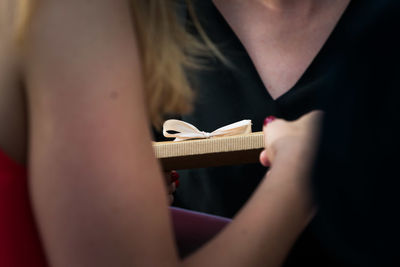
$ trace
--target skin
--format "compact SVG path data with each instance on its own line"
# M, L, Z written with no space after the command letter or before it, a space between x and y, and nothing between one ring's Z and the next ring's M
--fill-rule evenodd
M305 166L309 166L314 156L316 147L316 143L318 139L319 129L320 122L324 112L316 110L304 115L295 121L286 121L282 119L274 119L270 122L265 123L263 130L266 149L263 150L260 155L260 163L266 167L271 166L271 163L275 161L275 157L279 154L280 151L291 151L290 147L294 147L296 152L300 152L300 155L295 156L296 160L300 157Z
M252 197L232 222L216 237L199 250L183 260L179 259L175 246L168 209L169 200L166 193L165 180L153 153L141 77L140 58L130 16L128 0L99 0L94 2L86 0L43 0L32 22L32 29L26 37L26 53L22 56L15 49L10 36L1 37L0 56L0 125L11 125L0 129L0 148L17 162L28 164L29 170L29 185L34 214L50 265L55 267L88 266L279 266L294 242L313 215L313 205L308 194L306 174L311 161L301 162L297 158L305 149L300 145L290 146L276 145L266 136L271 148L268 156L272 166L269 178L262 181Z
M253 62L268 92L273 99L277 99L293 87L306 70L320 50L333 30L348 4L350 0L257 0L252 1L232 0L213 0L216 6L242 43Z

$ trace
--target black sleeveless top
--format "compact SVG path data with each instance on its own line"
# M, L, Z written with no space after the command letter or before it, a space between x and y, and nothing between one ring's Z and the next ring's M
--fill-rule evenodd
M336 68L340 68L339 63L342 59L336 55L347 42L348 35L347 28L352 22L348 15L351 5L347 10L326 43L297 83L286 93L275 100L270 96L245 49L241 43L222 16L210 0L200 0L195 2L196 13L204 30L207 34L233 66L226 66L216 58L208 59L207 68L193 72L189 74L196 92L196 101L193 113L182 117L182 119L193 124L203 131L212 131L222 126L244 119L251 119L253 123L253 131L261 131L264 118L271 115L291 120L295 119L308 112L321 107L317 102L318 92L322 91L332 83L330 75ZM259 164L244 165L181 171L181 185L176 197L176 205L183 207L229 217L233 216L248 198L264 175L267 170Z
M207 59L207 69L189 72L189 76L197 91L197 100L193 114L181 117L186 121L205 131L212 131L221 126L244 119L251 119L253 123L253 131L261 131L264 117L271 115L292 120L314 109L327 109L331 115L326 116L331 119L335 113L346 116L346 112L357 112L352 105L365 88L375 90L376 96L370 96L368 105L359 108L376 110L377 105L375 100L381 99L380 95L393 102L399 99L383 92L381 86L398 86L398 83L390 83L399 68L392 63L385 65L379 64L381 59L378 49L383 49L389 60L394 46L391 38L398 33L398 23L393 25L387 22L387 14L396 10L393 6L398 7L397 1L352 0L323 47L297 83L286 93L275 100L271 98L244 47L210 0L194 0L196 12L203 27L208 36L231 62L233 67L226 66L216 58ZM231 217L241 208L265 174L266 169L258 164L243 165L180 171L181 177L181 186L177 191L174 205L195 210ZM339 208L330 200L337 198L334 190L321 181L323 175L329 176L331 184L336 185L334 174L348 180L353 179L345 167L337 168L323 159L330 159L325 155L346 155L342 148L345 143L344 138L358 139L341 131L342 144L335 141L335 132L327 121L326 132L327 144L322 146L325 150L319 154L323 156L320 160L322 168L317 168L318 179L314 179L318 198L324 207L299 239L289 255L285 266L346 266L337 262L338 258L322 247L321 240L327 240L328 244L340 250L345 242L331 242L336 232L327 233L331 211L340 216ZM377 73L387 73L384 80L377 82L374 78ZM389 25L391 32L385 35L386 39L382 39L382 33ZM362 175L367 175L368 166L364 166ZM356 182L351 189L357 192ZM385 110L389 111L394 108L389 105ZM346 119L346 128L352 123ZM381 39L391 43L380 43ZM335 123L343 122L336 118ZM355 181L360 182L362 176ZM342 162L335 157L336 162ZM347 195L349 202L351 197Z

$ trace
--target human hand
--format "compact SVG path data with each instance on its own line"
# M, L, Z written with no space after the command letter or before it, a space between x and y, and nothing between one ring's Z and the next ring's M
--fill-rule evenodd
M165 174L164 175L167 187L167 191L169 196L170 202L170 204L172 204L174 200L174 195L173 195L176 190L177 187L179 187L179 174L175 171L167 171L163 173Z
M313 111L304 115L298 119L290 122L282 119L276 119L273 117L269 117L265 120L263 129L265 145L266 149L261 152L260 157L260 163L265 166L273 165L277 158L281 158L288 164L302 165L307 166L313 158L316 146L316 141L319 128L319 123L323 113L322 111Z
M288 218L292 218L290 223L294 229L303 229L310 221L316 213L316 206L312 194L310 185L311 169L316 149L317 136L322 115L322 111L313 111L303 116L297 120L291 122L281 119L277 119L273 117L269 117L265 120L263 129L264 133L265 150L260 153L260 162L265 166L270 166L266 179L262 180L265 190L274 203L274 207L284 214L284 222Z

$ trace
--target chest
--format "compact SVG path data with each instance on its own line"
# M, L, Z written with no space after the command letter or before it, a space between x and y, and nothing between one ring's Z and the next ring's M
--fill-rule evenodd
M246 50L268 92L273 99L276 99L294 87L318 55L336 26L349 1L342 1L342 4L309 18L305 16L285 16L287 17L269 16L265 11L259 10L251 6L244 6L239 10L230 6L224 5L223 1L219 2L215 1L217 7Z

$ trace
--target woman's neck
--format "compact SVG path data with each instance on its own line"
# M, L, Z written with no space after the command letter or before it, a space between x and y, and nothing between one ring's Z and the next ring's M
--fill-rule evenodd
M241 0L213 0L214 3L222 13L229 14L237 19L243 20L246 17L250 16L249 21L252 21L252 25L259 23L266 24L266 20L273 24L280 28L278 25L283 25L288 24L289 28L296 27L303 28L311 22L325 20L332 14L337 13L336 10L341 10L347 6L350 0L249 0L245 1Z
M284 11L302 8L303 9L310 9L311 7L318 6L322 3L320 2L326 2L322 0L321 1L315 0L263 0L254 0L252 1L257 1L259 2L267 8L271 10L278 11Z
M327 8L333 6L337 5L339 2L343 2L343 0L250 0L246 1L240 0L213 0L216 4L223 5L229 5L245 7L255 7L261 11L270 14L274 16L282 17L289 16L297 16L312 17Z

